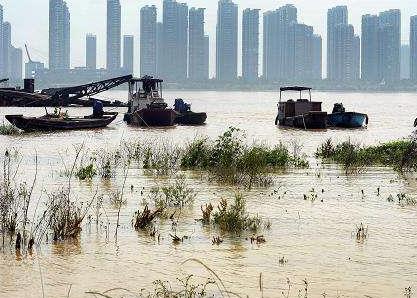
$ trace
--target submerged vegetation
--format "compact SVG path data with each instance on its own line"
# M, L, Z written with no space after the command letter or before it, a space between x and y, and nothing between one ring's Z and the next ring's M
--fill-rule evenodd
M256 232L264 228L270 228L270 223L265 221L257 215L252 216L247 212L246 201L242 194L236 193L231 204L227 199L221 199L216 210L212 215L213 207L210 203L204 208L202 207L203 218L202 222L206 224L210 223L222 232L228 232L238 234L246 231L251 232Z
M195 140L186 147L181 157L181 167L184 169L199 170L203 170L207 171L220 182L235 184L242 184L251 187L254 185L267 185L271 182L268 178L269 173L287 169L291 167L308 167L308 163L301 157L291 155L286 147L282 143L272 148L265 145L260 145L256 144L250 145L245 144L243 135L239 129L232 127L214 141L204 138Z
M329 139L317 149L316 156L330 162L334 162L342 165L347 173L358 171L367 166L382 166L391 167L395 170L400 172L413 171L417 170L417 142L413 140L399 140L373 146L363 146L354 143L349 140L334 145L333 140Z
M4 124L0 124L0 135L6 135L10 136L15 135L19 135L23 132L22 131L18 129L14 126L10 124L8 124L2 123Z

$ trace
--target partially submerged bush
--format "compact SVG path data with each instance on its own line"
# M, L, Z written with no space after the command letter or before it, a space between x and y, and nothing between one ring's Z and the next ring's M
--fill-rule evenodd
M417 169L417 143L413 140L402 140L394 141L378 145L364 147L354 143L349 140L336 145L329 139L319 147L316 153L316 156L328 161L337 163L343 165L346 172L353 172L367 166L388 166L398 171L408 171Z
M10 124L6 124L2 123L4 124L0 124L0 135L9 135L7 136L15 135L19 135L23 132L14 126Z
M155 200L155 205L159 208L182 208L186 206L192 206L195 198L195 194L193 190L187 186L186 182L184 177L178 177L173 184L169 183L165 186L156 189L155 191L159 192L160 195L157 196Z
M151 211L148 206L149 205L145 205L144 210L135 212L133 220L133 225L136 231L137 230L142 230L147 228L151 226L153 222L153 221L157 216L159 214L162 212L162 209L158 209L154 211Z
M409 195L402 193L400 193L396 195L396 200L393 195L390 194L388 198L387 199L388 202L393 202L397 201L399 206L404 207L409 206L413 206L417 205L417 199Z
M265 223L258 215L252 216L247 212L246 205L246 201L241 194L236 193L232 204L229 204L226 199L222 199L219 204L216 211L213 215L211 221L214 226L224 232L240 233L246 231L255 232L265 227L269 227L269 223ZM210 215L205 214L205 212L202 208L204 220L207 222L207 219Z
M57 192L50 194L47 206L47 213L48 227L52 232L54 241L59 241L77 238L81 232L82 228L82 223L88 212L94 199L88 204L74 202L70 198L70 190L64 189Z
M91 162L89 165L83 166L79 168L75 175L78 179L83 180L90 180L95 176L97 175L96 169L95 169L93 164Z
M234 184L243 184L249 187L265 184L265 176L272 172L280 170L284 170L290 167L307 167L308 163L300 157L291 155L286 147L281 144L272 148L262 145L246 145L239 129L231 127L224 134L220 136L213 142L205 138L196 140L186 147L181 157L181 165L183 169L202 170L206 170L219 181Z

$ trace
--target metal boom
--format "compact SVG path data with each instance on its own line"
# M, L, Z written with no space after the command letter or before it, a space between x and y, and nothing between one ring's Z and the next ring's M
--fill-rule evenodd
M126 76L124 76L110 79L83 85L71 87L43 89L41 93L44 94L49 95L52 99L57 100L61 99L74 100L79 99L83 97L89 97L111 89L128 82L133 78L131 74Z

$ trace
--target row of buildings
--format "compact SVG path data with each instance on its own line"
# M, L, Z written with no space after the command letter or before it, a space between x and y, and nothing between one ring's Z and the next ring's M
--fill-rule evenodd
M64 0L49 0L49 70L41 62L29 61L26 65L26 77L37 74L57 78L56 74L71 75L86 80L133 73L135 64L134 54L136 43L140 48L140 74L160 76L170 82L197 81L205 81L209 79L209 66L210 40L205 31L205 8L189 8L187 4L169 0L163 0L162 16L158 17L157 6L143 6L140 11L140 40L136 41L133 35L121 35L121 9L120 0L107 0L106 68L97 69L97 36L90 33L86 35L86 66L70 69L70 50L71 22L69 8ZM321 80L323 76L322 66L323 44L321 36L315 33L313 27L299 22L297 16L297 8L291 4L263 13L263 23L262 46L260 28L260 9L244 9L241 26L242 34L241 55L237 54L239 50L238 39L239 32L238 15L238 5L231 0L219 0L218 4L216 34L216 79L225 82L232 82L238 78L238 60L241 56L242 79L246 81L256 81L260 79L271 82L284 81L308 81ZM378 15L364 15L362 19L361 36L356 33L353 25L349 24L347 6L337 6L328 10L327 17L327 79L336 82L349 82L361 80L376 83L397 81L403 78L410 78L417 81L417 16L411 18L410 27L410 41L408 47L401 46L401 11L396 9L382 12ZM20 72L22 51L11 46L11 25L3 20L2 8L0 5L0 71L1 77L21 77L18 71L20 58Z
M8 78L13 82L19 82L22 78L22 48L17 48L12 45L12 25L8 22L4 22L3 6L0 4L0 79Z

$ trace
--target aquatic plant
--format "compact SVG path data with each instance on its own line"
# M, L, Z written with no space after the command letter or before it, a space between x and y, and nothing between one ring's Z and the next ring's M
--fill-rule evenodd
M81 166L75 174L76 177L81 180L90 180L95 176L97 175L96 169L95 169L93 164L91 163L85 166Z
M23 132L14 126L10 124L7 124L4 123L0 124L0 135L8 135L6 136L19 135Z
M284 170L290 167L307 167L308 163L303 158L290 154L287 148L282 143L276 146L271 148L265 145L253 144L248 146L244 141L244 134L237 128L231 127L214 141L205 138L197 139L188 145L183 151L181 157L181 165L182 169L201 170L208 171L210 175L220 182L232 184L241 184L250 188L254 185L268 185L272 183L272 179L268 179L268 174L275 171Z
M60 241L77 238L82 230L82 223L88 213L91 206L95 200L96 194L88 203L73 201L70 197L70 189L61 189L56 192L49 194L48 197L46 216L48 224L47 225L52 232L54 241Z
M145 229L151 225L154 220L162 211L161 209L158 209L154 211L151 211L148 206L149 205L145 205L144 210L135 212L134 217L132 221L133 227L134 225L135 230L141 230Z
M186 181L184 176L177 176L173 182L168 182L165 186L153 188L154 200L155 206L160 209L178 208L182 208L188 206L192 206L195 198L195 194L194 190L187 185Z
M245 231L255 232L259 230L263 227L265 227L265 223L258 215L252 216L247 212L246 205L246 201L241 193L236 193L233 200L232 204L228 204L228 200L222 199L212 217L211 223L217 228L223 232L230 232L239 234Z
M397 201L399 206L404 207L409 206L413 206L417 205L417 199L408 195L404 193L400 193L395 196L395 197L391 194L388 196L387 201L389 202L393 202Z
M393 169L401 172L415 170L417 169L417 143L413 140L404 139L372 146L363 146L354 143L349 140L335 145L331 140L328 140L319 147L316 152L316 156L330 162L335 162L342 165L347 173L350 172L354 172L366 166L383 166L392 167Z
M170 174L175 173L178 169L178 158L181 154L181 150L177 147L170 144L166 142L160 142L156 143L149 143L145 144L142 148L142 168L150 172L159 176L166 176Z
M362 224L356 226L355 235L356 240L361 243L365 241L367 239L368 235L368 227L365 227L363 223L360 223Z
M33 192L37 178L38 170L38 158L36 153L35 156L35 172L32 184L30 187L26 182L21 183L16 178L20 172L21 157L18 151L12 151L6 150L2 158L2 170L0 178L0 234L2 234L2 244L5 245L5 237L7 233L10 237L10 241L16 234L16 248L20 248L24 245L28 244L29 248L33 245L33 231L28 227L30 223L29 216L29 208L32 201Z

